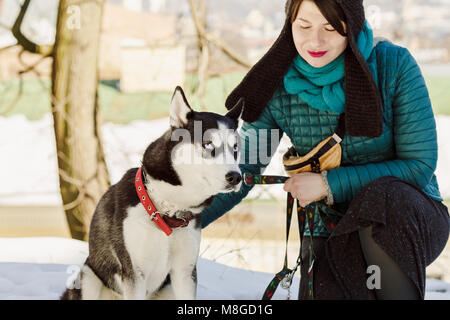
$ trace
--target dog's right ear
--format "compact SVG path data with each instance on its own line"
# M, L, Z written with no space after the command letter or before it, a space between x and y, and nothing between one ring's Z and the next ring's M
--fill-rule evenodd
M181 87L177 86L172 97L171 103L170 114L170 125L177 128L182 127L187 124L188 120L188 114L193 111L189 105L186 98L184 93Z

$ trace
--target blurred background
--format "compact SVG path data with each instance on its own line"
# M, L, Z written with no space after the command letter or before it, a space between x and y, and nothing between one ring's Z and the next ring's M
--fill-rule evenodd
M0 0L0 237L62 237L86 240L89 222L97 201L108 185L116 183L128 168L138 166L143 152L150 142L167 129L169 104L175 86L181 85L194 109L225 113L224 104L226 97L255 62L267 51L278 35L284 22L284 0L98 0L86 1L60 0ZM450 135L450 0L365 0L366 14L377 36L385 37L394 43L408 48L419 63L428 87L438 127L439 157L437 176L446 205L450 205L450 144L447 139ZM263 187L254 187L248 198L219 220L202 231L201 256L230 266L276 273L282 267L285 241L285 197L281 186ZM442 256L427 269L427 276L450 281L450 250L448 245ZM281 156L290 144L285 136L266 173L282 174ZM298 252L298 233L294 230L289 244L290 260L295 262Z

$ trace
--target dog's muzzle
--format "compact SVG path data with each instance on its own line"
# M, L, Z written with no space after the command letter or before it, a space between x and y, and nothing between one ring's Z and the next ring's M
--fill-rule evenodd
M240 173L236 171L232 171L232 172L227 173L225 177L227 182L230 186L235 186L239 184L242 180L242 177Z

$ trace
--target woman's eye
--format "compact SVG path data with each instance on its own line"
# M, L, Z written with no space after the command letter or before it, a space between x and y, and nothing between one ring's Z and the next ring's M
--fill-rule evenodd
M308 29L312 27L309 26L300 26L301 29Z
M325 30L330 32L337 31L334 29L325 28Z

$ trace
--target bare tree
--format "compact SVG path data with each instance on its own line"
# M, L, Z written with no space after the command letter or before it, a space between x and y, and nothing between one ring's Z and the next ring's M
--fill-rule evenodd
M102 15L104 0L61 0L59 4L52 73L52 109L57 149L61 194L67 219L72 237L81 240L87 240L89 225L97 203L110 184L101 139L99 109L97 95L98 73L97 69Z
M23 92L23 80L22 75L29 72L34 72L38 77L40 75L36 68L44 60L52 56L53 47L48 45L40 45L36 44L30 40L23 34L21 29L23 21L31 0L25 0L22 5L19 13L12 27L0 23L0 27L11 32L16 39L18 44L21 48L17 57L21 64L25 68L17 73L20 79L19 85L19 89L16 96L11 103L2 106L0 113L5 114L9 113L16 105L20 99ZM31 65L27 65L22 59L25 52L28 52L41 55L41 58ZM5 51L17 45L13 44L0 49L0 51ZM3 5L2 0L0 0L0 15Z
M199 84L196 93L199 98L202 108L206 107L205 101L206 87L209 76L208 70L210 63L211 46L215 46L234 62L247 68L251 68L251 63L247 61L237 53L221 39L212 33L207 31L207 26L206 22L207 14L207 9L205 4L205 0L189 0L189 2L192 18L196 29L198 40L199 57L198 68L198 80Z
M206 30L206 11L205 0L196 0L197 4L196 5L195 0L190 0L191 11L194 23L196 27L198 40L199 57L197 73L198 75L198 87L196 91L198 97L203 110L205 110L206 106L205 100L206 90L206 86L208 79L208 71L210 60L210 52L209 45L208 41L202 32L202 31Z
M17 41L24 51L41 54L42 58L34 65L26 67L22 72L28 72L33 71L35 66L47 57L53 57L52 74L51 102L56 142L61 195L67 220L72 237L81 240L87 240L89 225L97 203L110 184L101 139L99 109L97 98L97 88L98 80L97 67L102 14L104 0L60 0L58 11L55 42L53 46L40 46L29 39L22 33L21 28L30 0L24 0L20 12L11 30Z
M199 10L196 5L195 0L189 0L191 10L192 18L193 18L197 33L199 38L202 38L209 42L217 47L231 59L240 65L249 68L252 66L250 62L246 61L246 59L242 57L237 53L228 45L222 40L218 37L211 33L206 30L205 25L206 17L202 20L198 14ZM206 11L204 0L196 0L200 2L200 8L204 8L199 12L204 11L203 15L206 16Z

